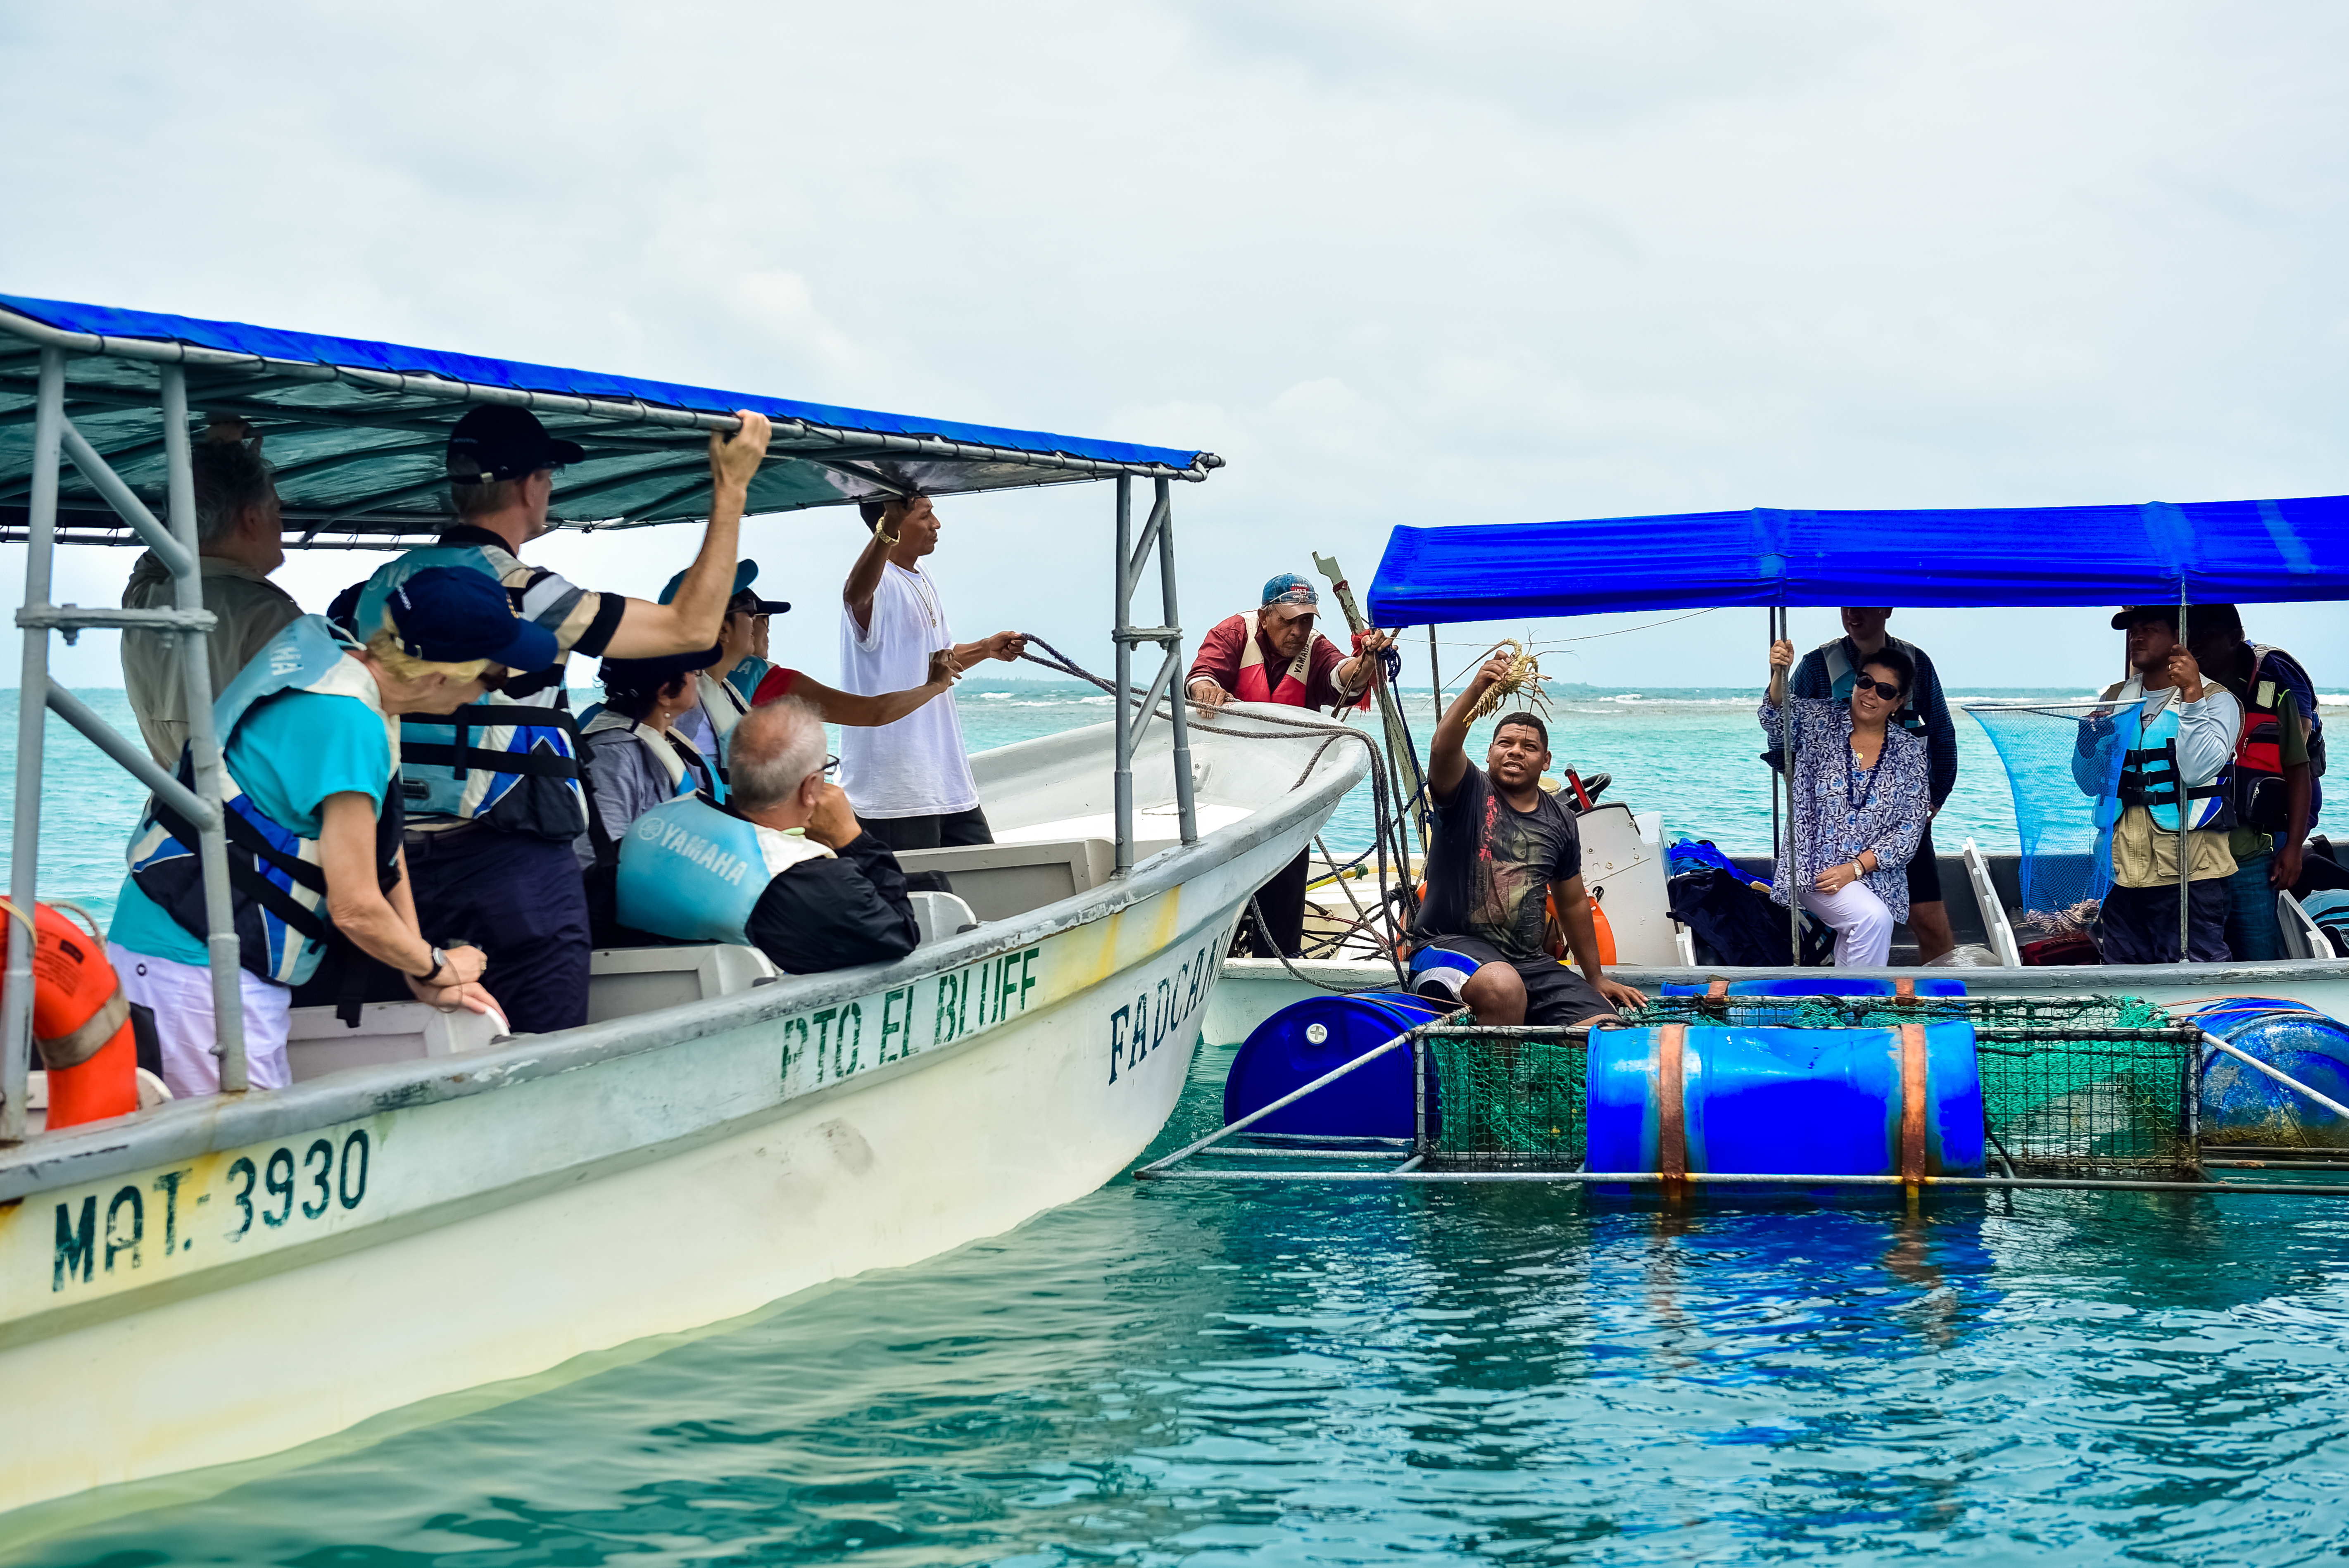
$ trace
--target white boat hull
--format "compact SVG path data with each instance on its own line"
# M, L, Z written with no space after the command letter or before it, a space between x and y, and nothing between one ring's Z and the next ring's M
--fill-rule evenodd
M437 1397L542 1374L584 1357L731 1318L829 1279L921 1260L1092 1191L1144 1150L1175 1104L1242 902L1306 842L1363 769L1359 747L1336 747L1303 788L1288 788L1319 737L1218 748L1208 736L1204 771L1278 778L1247 819L1137 866L1133 877L922 950L896 965L810 976L465 1057L353 1069L272 1094L181 1105L44 1138L0 1158L0 1379L10 1416L0 1437L0 1511L278 1452ZM50 1508L0 1522L0 1542L62 1526ZM1065 736L1042 744L1050 793L1068 794ZM135 1494L60 1505L83 1513L138 1505Z

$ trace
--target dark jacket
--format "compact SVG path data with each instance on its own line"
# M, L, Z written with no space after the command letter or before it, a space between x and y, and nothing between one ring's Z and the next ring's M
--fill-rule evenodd
M893 852L868 830L837 851L835 858L811 860L790 866L771 881L751 913L747 930L756 945L786 974L811 974L903 958L916 948L920 934L901 870Z

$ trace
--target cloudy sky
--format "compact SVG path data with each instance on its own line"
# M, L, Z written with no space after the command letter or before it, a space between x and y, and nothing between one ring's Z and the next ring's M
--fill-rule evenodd
M1846 0L1382 4L1376 0L1053 5L147 4L70 6L2 0L0 291L161 309L987 422L1217 450L1231 466L1178 498L1185 621L1195 629L1251 602L1264 577L1331 551L1366 584L1392 526L1750 507L1962 506L2204 500L2344 492L2349 10L2319 4L1880 4ZM955 500L936 567L962 634L1032 629L1095 664L1107 661L1108 490ZM2093 613L1919 613L1900 622L1958 685L2063 686L2108 675L2118 640ZM1741 610L1559 649L1550 672L1604 685L1742 684L1760 671L1761 613ZM802 606L779 625L779 656L833 675L837 584L863 530L828 510L749 524L764 588ZM540 551L590 586L657 584L691 552L678 531ZM2256 614L2252 630L2295 646L2331 689L2349 689L2349 636L2334 611ZM68 552L58 598L111 599L128 553ZM316 607L374 557L297 557L285 581ZM76 680L118 685L107 639L90 635L60 666ZM1629 616L1537 627L1557 638L1643 624Z

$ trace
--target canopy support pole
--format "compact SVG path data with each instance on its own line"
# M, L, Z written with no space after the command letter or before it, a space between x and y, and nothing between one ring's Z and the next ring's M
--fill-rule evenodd
M1436 627L1432 622L1427 628L1430 651L1433 724L1441 726L1445 711L1440 665Z
M226 777L214 723L207 631L190 627L179 632L191 752L196 792L212 810L209 820L198 819L198 851L203 891L220 1087L223 1093L242 1093L249 1088L242 1004L240 944L235 930L224 827ZM169 528L187 558L184 570L175 571L176 603L182 613L203 611L184 366L169 363L160 368L160 387L167 468Z
M4 1031L0 1035L0 1143L22 1142L27 1133L26 1093L33 1043L34 984L31 966L36 939L31 922L36 894L43 750L47 708L48 635L47 629L26 631L22 642L9 897L23 919L8 920ZM26 607L47 607L50 596L64 411L64 354L59 348L44 346L39 356L27 535L24 603Z
M2190 963L2190 928L2191 804L2181 770L2172 776L2178 792L2178 897L2179 965ZM2181 648L2188 646L2188 593L2186 582L2181 578L2177 632L2178 643ZM2182 691L2172 695L2173 703L2182 702Z
M1115 839L1114 875L1123 878L1130 874L1133 861L1133 756L1134 746L1135 716L1130 702L1133 645L1129 637L1133 570L1131 557L1131 482L1122 475L1115 480L1115 520L1114 680L1116 687L1113 799Z
M1802 918L1800 869L1795 820L1795 785L1794 769L1795 697L1791 688L1792 666L1787 671L1787 688L1781 714L1781 771L1785 795L1785 851L1788 871L1788 899L1790 942L1790 966L1800 969ZM1790 612L1783 603L1773 613L1774 640L1791 639ZM1777 786L1773 784L1774 837L1775 841L1778 799Z
M1178 624L1171 520L1171 484L1155 480L1153 508L1138 549L1133 538L1132 479L1122 473L1115 480L1115 615L1113 630L1117 700L1113 786L1116 840L1115 875L1124 877L1133 870L1134 843L1133 764L1137 738L1149 723L1162 691L1169 695L1173 740L1173 781L1183 843L1195 843L1198 836L1189 746L1187 694L1181 689L1181 631ZM1132 617L1132 598L1154 546L1160 568L1164 621L1156 626L1135 626ZM1164 661L1138 706L1132 686L1133 647L1142 642L1160 644Z

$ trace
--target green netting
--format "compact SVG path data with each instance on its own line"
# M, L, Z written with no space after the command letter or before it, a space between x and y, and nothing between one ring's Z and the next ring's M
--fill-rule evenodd
M2077 1176L2175 1169L2193 1163L2189 1109L2196 1046L2171 1033L2175 1021L2158 1006L2129 995L2063 998L1945 998L1730 996L1661 998L1625 1018L1635 1026L1678 1023L1696 1027L1875 1027L1958 1019L1974 1024L1987 1129L1993 1149L2020 1175ZM1586 1152L1586 1047L1582 1042L1441 1037L1429 1040L1430 1061L1442 1093L1442 1130L1429 1151L1431 1165L1472 1166L1578 1166Z
M1457 1166L1579 1166L1585 1155L1587 1047L1582 1041L1515 1040L1484 1037L1453 1038L1438 1036L1425 1041L1441 1094L1441 1127L1430 1153L1431 1161Z

